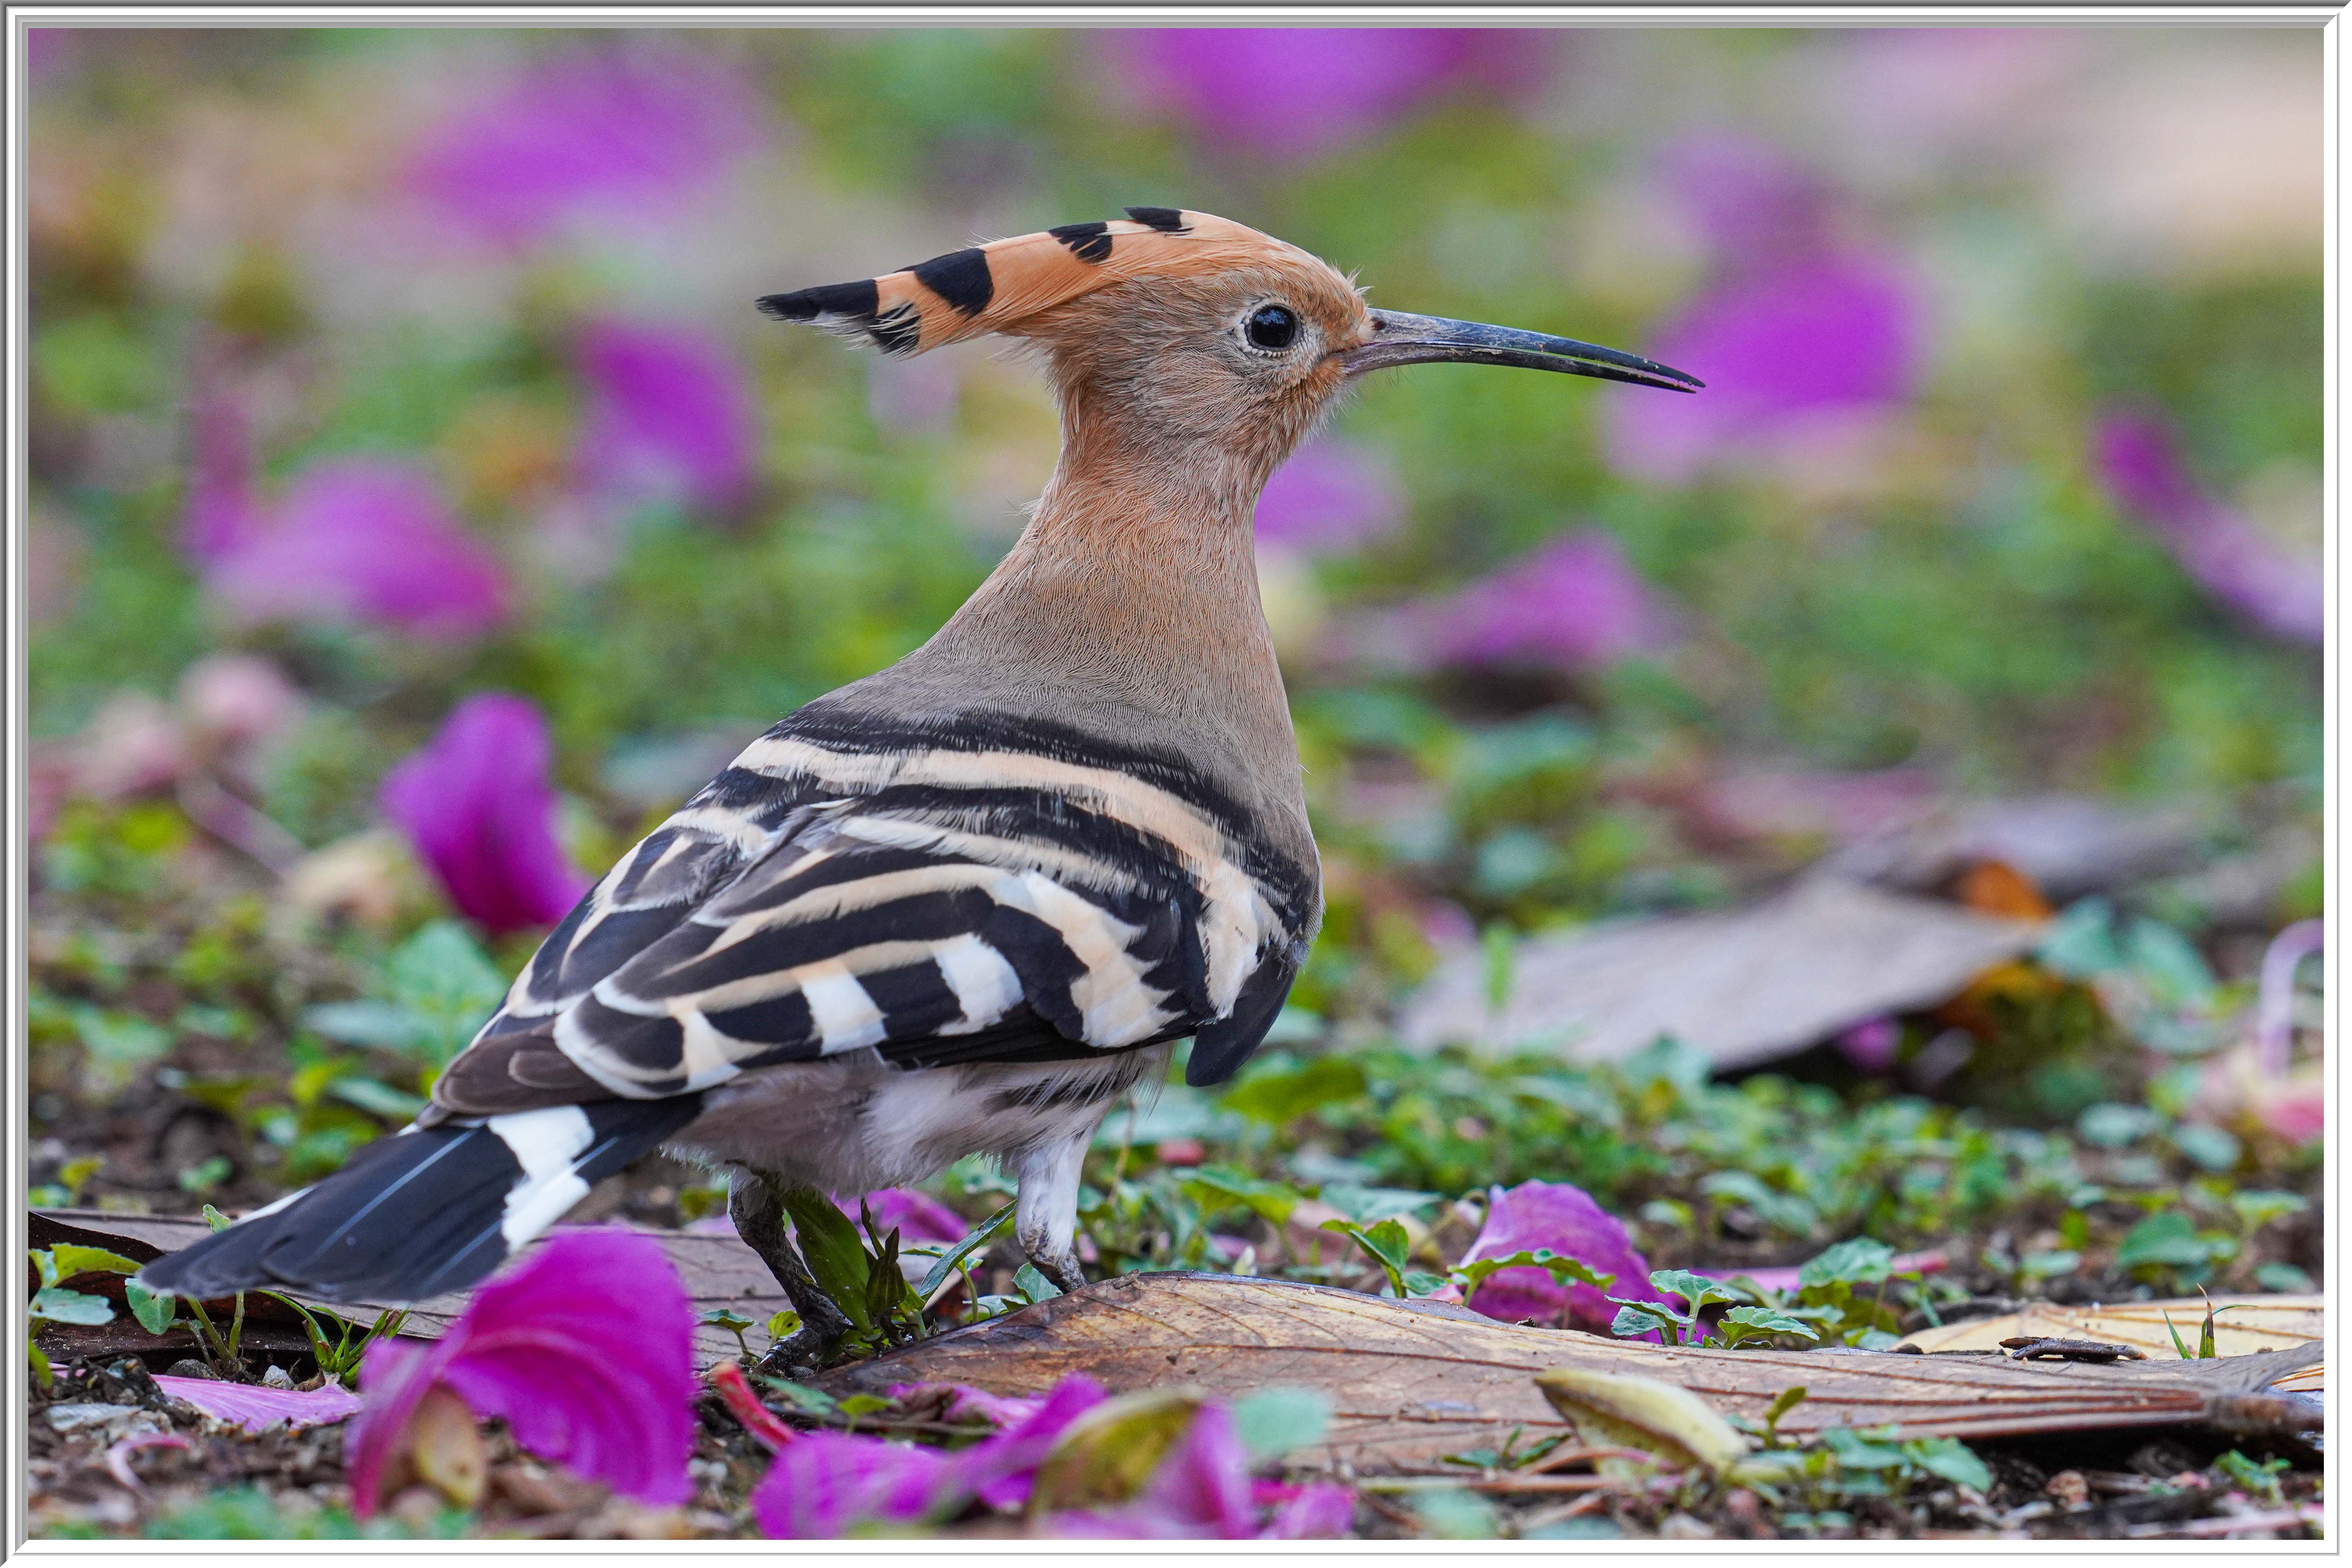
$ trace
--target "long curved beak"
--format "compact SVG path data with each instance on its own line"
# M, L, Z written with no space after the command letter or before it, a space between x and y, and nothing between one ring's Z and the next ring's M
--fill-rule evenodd
M1369 342L1337 355L1349 378L1377 369L1423 363L1470 363L1555 371L1691 394L1706 384L1685 373L1619 350L1527 331L1376 309L1370 311L1375 333Z

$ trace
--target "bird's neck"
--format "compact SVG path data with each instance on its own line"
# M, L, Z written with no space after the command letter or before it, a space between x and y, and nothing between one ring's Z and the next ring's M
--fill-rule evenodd
M1297 763L1282 679L1259 598L1253 537L1253 510L1274 461L1260 455L1161 440L1072 420L1066 428L1063 456L1023 534L990 578L911 663L958 667L974 684L1097 707L1111 720L1133 714L1177 743L1202 743L1224 751L1288 797L1297 791Z

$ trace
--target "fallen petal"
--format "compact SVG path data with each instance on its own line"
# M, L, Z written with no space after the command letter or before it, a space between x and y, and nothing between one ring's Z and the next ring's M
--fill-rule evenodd
M163 1432L142 1432L130 1435L115 1441L106 1450L104 1463L109 1474L130 1491L143 1493L146 1487L129 1465L129 1458L134 1452L152 1447L172 1447L184 1450L190 1447L186 1438L177 1434Z
M950 1460L941 1451L845 1434L820 1432L804 1435L781 1451L751 1500L762 1533L772 1539L834 1539L864 1521L908 1525L925 1517L938 1498Z
M165 1394L193 1406L207 1416L237 1425L249 1433L257 1433L280 1420L296 1428L330 1425L345 1420L361 1411L362 1400L339 1384L331 1383L312 1391L283 1391L262 1386L230 1384L211 1379L158 1374L153 1380Z

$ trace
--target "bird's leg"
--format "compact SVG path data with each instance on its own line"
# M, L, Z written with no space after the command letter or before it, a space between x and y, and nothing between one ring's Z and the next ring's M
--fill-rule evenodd
M730 1215L740 1237L767 1265L801 1317L802 1328L772 1345L760 1362L761 1370L780 1373L804 1366L818 1366L851 1329L847 1318L816 1281L788 1233L784 1194L793 1185L773 1173L743 1168L730 1183Z
M1065 1291L1077 1289L1087 1283L1072 1245L1076 1226L1077 1193L1084 1158L1093 1136L1092 1124L1074 1137L1033 1146L1019 1152L1011 1163L1018 1187L1015 1237L1029 1260L1051 1281Z

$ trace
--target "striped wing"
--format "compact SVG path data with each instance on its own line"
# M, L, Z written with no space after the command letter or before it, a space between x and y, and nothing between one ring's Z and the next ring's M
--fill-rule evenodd
M520 977L505 1008L442 1079L435 1097L448 1111L478 1115L569 1099L662 1097L709 1089L750 1068L872 1047L898 1066L1078 1057L1197 1034L1223 1077L1256 1045L1296 971L1313 903L1313 876L1254 847L1230 810L1181 763L1104 752L1063 731L970 718L909 733L803 711L765 737L608 874Z

